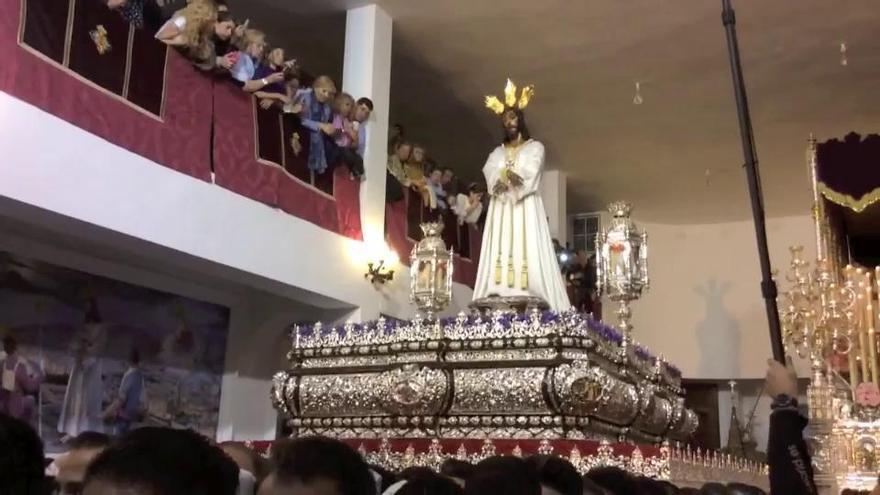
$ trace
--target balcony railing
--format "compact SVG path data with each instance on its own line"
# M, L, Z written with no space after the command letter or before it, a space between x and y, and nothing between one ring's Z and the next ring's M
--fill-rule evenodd
M308 133L294 116L260 108L253 97L226 80L197 70L185 58L152 37L152 33L134 28L99 2L84 0L5 0L0 3L0 52L5 64L0 76L0 90L35 106L95 135L159 164L277 208L326 229L356 239L362 239L360 216L360 182L352 181L344 165L319 175L307 169ZM386 237L405 263L414 243L421 239L420 223L442 216L445 224L444 241L456 251L455 280L473 286L481 241L480 229L470 225L459 226L452 212L432 212L422 207L419 197L407 194L406 199L386 208ZM297 133L301 151L295 154L290 140Z
M386 206L386 238L389 244L397 253L402 263L407 265L413 245L423 237L419 225L424 222L442 219L444 224L443 238L447 246L452 248L455 253L453 279L472 288L475 282L482 240L482 227L469 224L459 225L455 214L448 210L430 210L423 205L420 195L407 188L404 192L404 199Z
M186 59L153 38L152 33L134 28L99 2L84 0L5 0L0 3L0 48L5 68L0 74L0 90L46 111L108 141L162 165L277 208L326 229L356 239L361 239L359 183L349 180L347 171L337 169L314 177L305 167L309 139L294 117L282 117L278 112L259 109L253 98L227 80L197 71ZM305 148L299 156L292 154L288 137L298 131Z

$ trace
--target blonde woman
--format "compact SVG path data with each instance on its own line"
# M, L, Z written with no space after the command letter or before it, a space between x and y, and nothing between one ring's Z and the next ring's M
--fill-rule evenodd
M218 10L214 2L202 1L193 1L184 8L175 12L172 17L160 28L154 37L168 45L193 49L198 47L211 36L218 19ZM226 40L231 36L234 25L229 26L227 35L225 31L227 26L221 26Z

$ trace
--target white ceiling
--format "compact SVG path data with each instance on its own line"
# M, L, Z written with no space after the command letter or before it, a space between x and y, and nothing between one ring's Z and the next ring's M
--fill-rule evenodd
M482 107L482 95L500 92L506 77L536 85L537 93L526 114L533 135L547 144L549 167L565 170L569 176L569 212L596 210L615 198L634 201L637 217L654 222L679 223L713 222L750 217L724 33L720 18L720 0L589 0L583 1L377 0L395 20L392 83L392 120L404 123L409 137L425 144L438 161L476 178L486 155L500 137L498 121ZM821 140L856 130L863 133L880 131L880 99L876 91L880 73L880 7L875 0L773 0L736 0L739 38L769 216L805 214L810 210L804 152L811 131ZM339 76L344 35L344 7L366 3L346 0L233 0L234 12L245 12L278 42L287 45L313 71ZM644 104L633 105L635 81L640 81ZM840 42L848 46L848 66L840 65Z

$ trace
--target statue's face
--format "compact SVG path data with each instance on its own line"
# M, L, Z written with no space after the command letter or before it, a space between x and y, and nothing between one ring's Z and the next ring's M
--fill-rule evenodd
M502 116L502 123L506 133L508 137L513 138L517 137L519 133L519 118L517 114L512 110L507 110Z

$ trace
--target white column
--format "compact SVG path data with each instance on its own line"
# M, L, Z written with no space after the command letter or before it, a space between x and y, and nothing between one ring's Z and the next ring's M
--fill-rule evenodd
M389 15L375 4L351 9L347 11L343 80L342 89L356 98L367 96L374 102L374 110L367 129L367 141L364 159L366 178L361 188L361 218L365 242L384 242L385 187L389 118L392 29L392 21Z
M566 184L567 180L565 173L558 170L550 170L544 172L540 191L546 214L548 218L549 227L551 236L556 239L564 246L568 238L567 236Z

